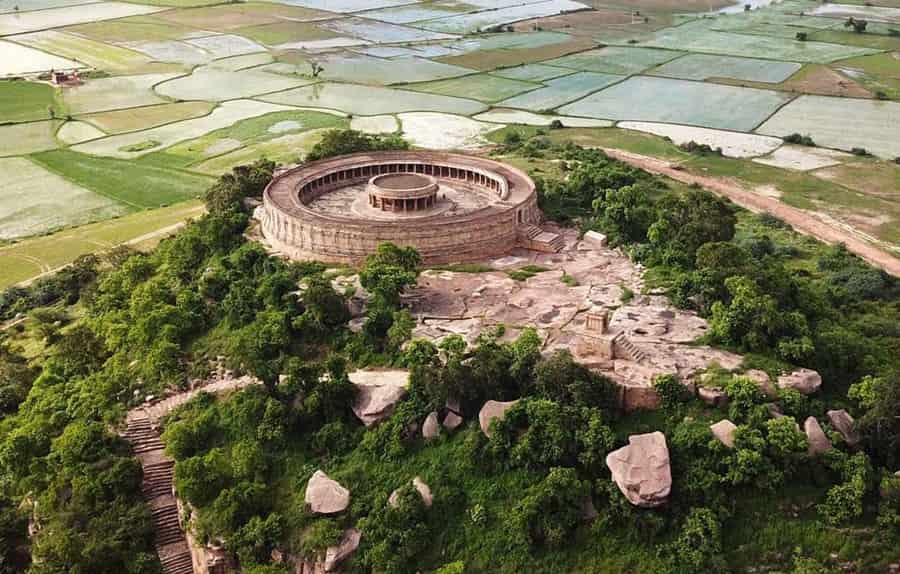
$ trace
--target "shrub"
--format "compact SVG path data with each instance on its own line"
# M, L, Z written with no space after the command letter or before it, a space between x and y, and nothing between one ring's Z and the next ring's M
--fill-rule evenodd
M675 541L665 549L670 556L672 571L685 573L706 572L710 573L727 571L727 566L723 557L721 525L718 518L714 512L707 508L693 508L686 518Z
M512 510L507 520L511 532L519 544L528 549L544 546L557 549L567 543L581 519L581 507L589 492L587 483L579 480L573 468L551 468L543 480L529 488L524 497Z
M864 157L872 155L867 151L867 149L860 147L853 147L850 152L854 155L855 155Z
M795 132L786 136L782 138L785 143L808 146L813 147L816 145L810 135L804 135Z

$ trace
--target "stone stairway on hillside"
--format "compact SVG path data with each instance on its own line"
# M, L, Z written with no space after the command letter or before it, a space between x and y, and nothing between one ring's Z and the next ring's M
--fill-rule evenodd
M636 363L643 363L646 359L646 354L641 350L626 336L624 332L619 332L613 339L614 349L618 352L620 349L626 357Z
M192 558L186 538L179 521L179 511L173 492L174 462L163 453L164 446L146 413L140 412L131 412L128 418L124 438L129 441L135 454L141 462L143 470L142 494L151 507L155 536L155 546L163 568L163 574L194 574Z
M529 224L527 225L520 225L518 229L518 241L523 247L537 251L552 253L559 253L565 246L565 239L559 234L547 231L536 225Z

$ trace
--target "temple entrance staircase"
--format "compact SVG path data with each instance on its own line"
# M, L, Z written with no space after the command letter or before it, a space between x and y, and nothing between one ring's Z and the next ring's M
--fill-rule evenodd
M150 419L144 412L131 412L123 436L132 446L133 451L141 462L143 470L142 494L151 508L155 537L155 546L162 565L163 574L194 574L192 558L186 538L179 521L179 512L173 490L174 461L164 454L164 446L157 431L152 427Z
M537 251L551 253L559 253L565 246L565 239L559 234L543 230L541 227L531 224L519 225L517 232L518 236L518 241L523 247Z

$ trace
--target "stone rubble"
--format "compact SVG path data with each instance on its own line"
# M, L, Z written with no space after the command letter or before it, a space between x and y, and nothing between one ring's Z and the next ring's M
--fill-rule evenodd
M805 420L803 428L808 440L808 454L811 456L817 456L826 452L832 448L831 442L825 434L820 425L815 417L810 416Z
M422 426L422 434L424 439L429 440L437 438L440 434L440 425L438 421L438 413L435 411L431 411L427 416Z
M433 503L433 496L430 487L419 477L417 476L412 479L412 484L422 498L423 503L426 508L430 508ZM395 489L388 498L388 503L391 507L396 508L398 504L398 500L400 489Z
M350 498L350 492L336 481L332 479L321 470L317 470L309 480L305 493L305 501L311 511L315 514L323 514L328 515L340 513L348 507Z
M778 377L777 384L779 388L793 389L805 395L813 394L821 388L822 382L821 376L815 371L806 368L802 368Z
M723 444L729 448L734 448L734 433L737 427L734 423L727 419L724 419L710 426L710 429L713 435Z
M358 388L357 398L352 408L354 413L367 427L372 426L392 415L396 404L406 396L407 391L409 372L404 370L376 370L364 371L351 372L348 377L353 384Z
M858 445L861 439L859 434L855 427L855 422L852 416L844 409L838 410L829 410L826 414L834 429L842 436L844 440L849 446L853 447Z
M672 478L666 439L662 432L656 432L629 436L629 444L607 455L606 462L619 489L633 505L647 508L661 506L667 502L671 490Z
M345 529L339 543L335 546L327 547L323 566L324 572L332 572L336 570L340 563L353 554L359 546L361 535L360 531L355 528Z
M462 417L456 413L451 410L445 417L441 425L448 430L452 431L459 427L463 422Z
M491 437L490 425L493 420L498 418L502 419L506 411L516 404L519 400L504 402L489 400L483 406L478 415L480 427L485 436Z

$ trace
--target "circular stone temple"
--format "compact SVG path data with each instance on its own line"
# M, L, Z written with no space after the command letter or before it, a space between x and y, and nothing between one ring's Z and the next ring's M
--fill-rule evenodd
M373 176L368 182L368 194L370 205L383 211L420 211L434 207L439 187L437 181L433 176L414 173L397 173Z
M505 254L518 245L539 249L548 235L536 226L541 220L534 183L524 172L511 166L485 158L453 153L421 151L392 151L353 154L312 162L278 174L265 189L262 208L257 213L263 236L274 249L291 258L346 264L359 264L383 242L415 247L428 265L477 260ZM545 249L555 251L559 246L555 244Z

